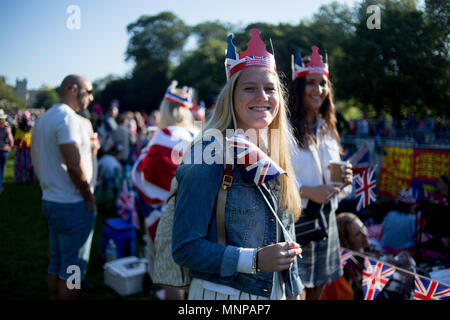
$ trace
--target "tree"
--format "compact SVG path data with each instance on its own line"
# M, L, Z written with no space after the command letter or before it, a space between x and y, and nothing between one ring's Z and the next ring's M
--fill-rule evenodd
M410 0L395 1L391 0L385 0L378 2L381 9L381 29L368 29L366 24L367 16L366 8L373 3L367 0L361 4L354 37L347 39L343 46L344 55L336 62L336 71L339 75L339 80L336 84L338 96L345 99L355 98L360 102L366 113L373 109L376 116L386 113L390 113L396 118L405 117L408 112L416 112L418 116L424 116L428 114L440 114L437 112L447 112L448 100L442 90L448 92L448 88L443 86L440 82L448 82L448 62L445 70L439 70L442 66L442 61L429 41L430 33L424 17L424 13L416 8L416 1Z
M34 105L35 108L40 108L45 107L43 108L48 109L53 105L59 102L60 98L56 90L50 87L44 85L40 88L36 94L36 99Z
M179 57L189 34L189 28L184 22L171 12L162 12L154 16L142 16L135 22L128 25L127 30L131 36L126 53L126 60L133 59L136 63L128 83L126 91L121 101L125 101L128 110L143 110L148 112L158 106L169 84L173 64Z
M226 77L224 63L224 53L227 46L225 41L221 41L211 38L202 41L201 45L184 58L178 67L174 70L174 78L178 80L181 85L185 85L192 86L197 92L198 100L202 100L211 97L217 96L220 90L224 85L226 81Z
M19 97L17 95L14 88L6 83L4 77L0 76L0 100L2 100L2 108L6 111L18 108L20 109L24 108L25 104L25 101Z

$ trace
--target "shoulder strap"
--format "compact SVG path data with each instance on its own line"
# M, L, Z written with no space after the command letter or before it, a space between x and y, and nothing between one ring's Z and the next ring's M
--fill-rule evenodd
M226 245L225 218L225 210L227 195L227 191L229 187L231 187L233 180L232 174L233 168L233 164L224 164L224 173L221 186L217 197L216 210L216 219L217 231L218 243L223 244L221 245Z

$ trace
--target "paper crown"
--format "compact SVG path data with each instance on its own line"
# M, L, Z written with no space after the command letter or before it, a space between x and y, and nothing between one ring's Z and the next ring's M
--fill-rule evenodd
M304 64L301 57L301 53L300 49L297 49L296 54L295 61L292 55L292 80L295 80L297 78L311 74L324 74L329 79L328 58L327 53L326 55L325 63L324 63L320 54L319 53L319 48L316 46L312 46L312 53L310 58L310 62Z
M404 188L401 193L398 200L405 203L410 204L416 203L416 198L413 194L413 192L412 188L406 189Z
M173 80L168 88L164 97L164 100L166 100L180 106L189 109L193 108L192 107L192 102L193 88L191 87L184 86L182 89L176 88L178 82L175 80Z
M231 34L227 37L228 47L226 53L225 65L227 80L230 79L233 74L243 69L251 67L263 67L273 69L276 73L275 57L266 50L266 46L259 36L260 32L258 29L250 28L251 38L247 45L247 50L238 54L232 42L233 35Z

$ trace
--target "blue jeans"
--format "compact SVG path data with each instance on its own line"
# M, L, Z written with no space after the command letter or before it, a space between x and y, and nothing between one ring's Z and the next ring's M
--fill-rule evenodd
M61 279L66 280L73 274L73 270L67 268L70 266L78 266L80 271L81 279L84 277L89 259L90 251L96 216L95 210L88 210L84 201L76 203L59 203L43 200L41 206L48 224L50 249L50 262L47 272L50 274L57 274Z
M9 152L7 151L0 151L0 191L2 188L2 184L7 161L8 160Z

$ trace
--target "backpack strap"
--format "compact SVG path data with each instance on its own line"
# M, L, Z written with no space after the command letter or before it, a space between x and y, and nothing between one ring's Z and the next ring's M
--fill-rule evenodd
M229 187L231 187L233 180L232 174L233 168L233 164L224 164L224 173L221 186L217 197L216 212L217 235L217 239L219 244L226 245L225 219L225 210L227 195L227 191Z

